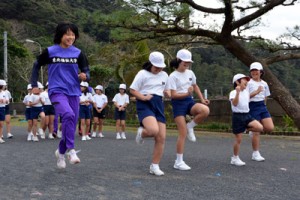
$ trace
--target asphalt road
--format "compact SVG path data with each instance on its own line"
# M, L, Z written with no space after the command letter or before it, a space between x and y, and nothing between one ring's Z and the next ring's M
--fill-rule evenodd
M153 146L153 140L147 139L143 145L135 145L135 133L127 133L127 140L115 140L115 134L106 132L103 139L97 138L90 141L82 141L76 134L76 149L82 151L78 154L82 163L75 165L68 165L65 170L57 169L54 153L58 144L58 140L41 140L35 143L26 141L25 127L13 127L14 139L6 139L6 144L0 144L0 200L52 199L79 200L94 199L112 200L135 199L170 199L175 200L180 199L231 200L235 199L242 200L256 199L279 200L300 200L300 138L262 136L261 153L266 158L265 162L256 162L251 160L251 146L249 138L246 134L243 138L240 157L247 164L243 168L229 165L232 152L233 137L230 133L224 134L197 133L197 143L187 141L185 150L184 159L188 165L192 167L192 171L180 171L173 169L175 154L176 136L167 136L165 151L160 166L165 173L164 177L158 177L149 174L149 168Z

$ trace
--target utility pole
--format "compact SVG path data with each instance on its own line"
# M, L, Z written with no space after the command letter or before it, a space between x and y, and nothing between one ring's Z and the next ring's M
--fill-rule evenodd
M3 74L4 72L3 76L4 74L4 79L7 83L8 82L7 71L7 33L8 32L4 31L4 38L3 36L4 40L4 69Z

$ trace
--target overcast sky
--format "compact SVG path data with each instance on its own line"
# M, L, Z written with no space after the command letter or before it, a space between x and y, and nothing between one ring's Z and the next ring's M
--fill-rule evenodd
M258 34L265 38L269 39L273 39L277 38L280 34L282 34L286 32L286 27L292 28L297 25L300 26L300 4L296 2L296 5L292 6L279 6L275 8L263 16L262 19L264 26L260 26L260 27L255 29L255 31L252 31L251 34ZM222 4L217 0L196 0L194 1L203 6L214 8L218 8L222 6ZM240 5L244 5L245 7L245 2L250 2L245 0L243 1L244 0L240 1ZM237 12L236 17L239 17L240 13L239 15ZM300 45L300 41L297 41L297 44ZM216 20L221 22L220 18ZM209 19L205 19L213 21L213 19Z

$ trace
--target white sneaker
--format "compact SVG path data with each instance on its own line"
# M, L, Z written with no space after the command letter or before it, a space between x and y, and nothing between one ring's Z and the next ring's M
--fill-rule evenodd
M38 131L41 138L41 139L45 139L45 134L43 130L43 129L40 128L39 131ZM37 133L37 135L38 135L38 134Z
M144 143L144 139L143 141L142 135L143 127L139 127L137 130L136 141L137 144L143 144Z
M7 133L7 138L11 139L12 137L13 139L13 135L11 133Z
M60 130L58 130L57 134L57 138L62 138L62 131Z
M39 140L37 136L33 136L33 139L32 139L34 142L38 142Z
M249 131L249 137L252 138L253 138L253 132L251 131Z
M86 135L86 139L89 140L93 139L90 137L88 136L90 135Z
M125 132L122 132L121 134L121 138L123 139L127 139L126 138Z
M236 156L232 156L231 159L231 164L234 165L239 166L243 166L247 164L241 160L240 160L239 156L234 157Z
M96 138L97 135L96 132L93 132L92 134L92 138Z
M175 163L173 167L176 169L184 171L191 170L191 166L190 168L184 161L180 162L175 161Z
M98 135L98 137L103 138L104 136L101 131Z
M63 169L66 168L66 164L64 154L60 154L58 148L55 152L55 155L57 159L57 166L59 169Z
M80 140L85 141L87 140L86 136L82 136L82 139Z
M31 131L29 134L28 132L27 141L32 141L33 139L33 133Z
M118 140L122 138L121 137L119 131L116 135L116 139Z
M259 152L255 153L253 153L252 156L252 160L260 162L263 161L265 161L265 158L261 156Z
M37 136L39 136L41 131L41 128L39 128L36 133Z
M161 168L157 167L158 168L153 167L152 163L150 166L150 172L149 170L150 174L152 174L158 176L163 176L164 174L164 172L159 169Z
M5 142L1 137L0 140L0 144L5 143Z
M71 164L75 164L80 163L80 159L79 159L75 150L73 149L72 149L66 154L68 155L69 163Z
M54 140L53 134L51 133L49 133L48 138L52 140L53 138Z
M187 128L187 137L190 141L195 142L196 142L196 138L194 133L194 129L192 128Z

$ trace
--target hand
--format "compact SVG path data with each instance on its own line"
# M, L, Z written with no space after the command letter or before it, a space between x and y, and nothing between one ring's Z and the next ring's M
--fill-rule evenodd
M241 90L240 86L238 86L235 88L237 93L239 93Z
M191 86L188 88L188 92L191 96L193 94L194 88L195 87Z
M169 90L165 90L164 92L164 96L167 98L171 98L171 91Z
M208 99L204 99L200 102L206 105L209 105L210 101Z
M256 89L258 95L262 90L263 92L264 87L263 89L263 86L259 86L257 90Z
M85 73L80 73L78 76L79 79L83 81L84 81L88 78L87 77Z
M150 94L146 94L148 95L144 96L144 101L148 101L152 99L153 97L154 96Z

